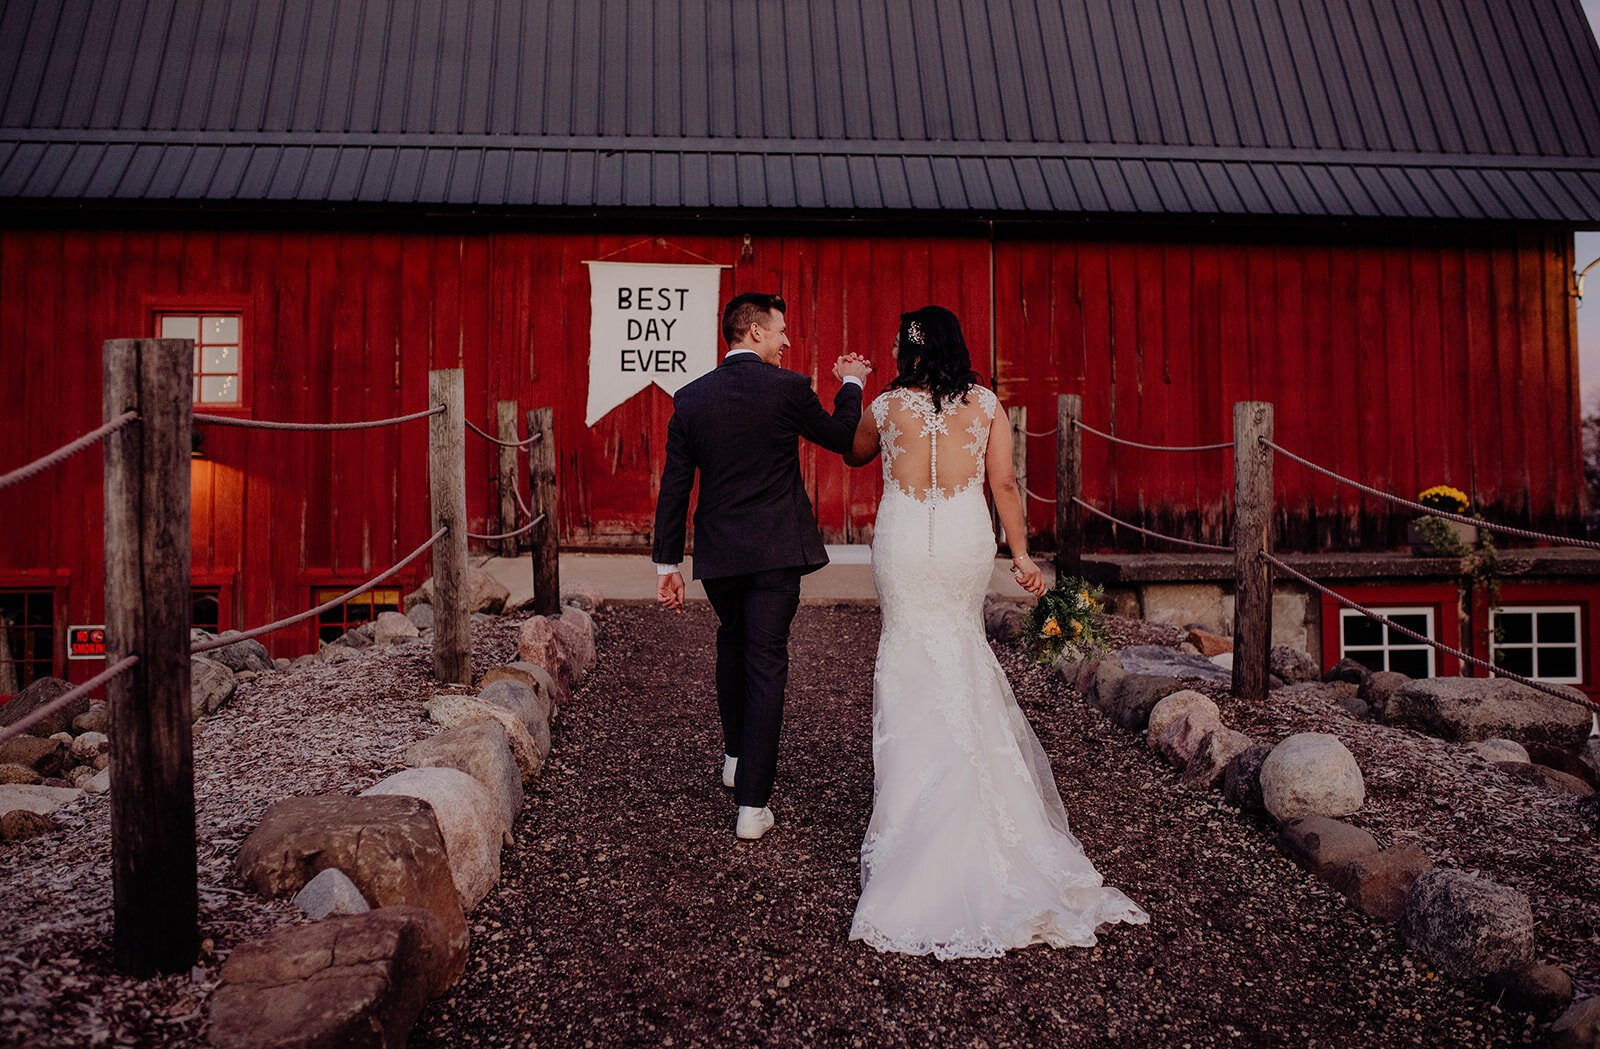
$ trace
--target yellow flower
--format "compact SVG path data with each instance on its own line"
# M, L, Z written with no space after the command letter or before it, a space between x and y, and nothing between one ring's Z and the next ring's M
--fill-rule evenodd
M1087 589L1079 592L1078 599L1080 604L1090 606L1094 603Z
M1083 625L1080 621L1074 620L1073 623L1073 633L1075 637L1082 633Z
M1051 617L1046 620L1041 632L1046 636L1060 636L1062 633L1061 627L1055 617Z

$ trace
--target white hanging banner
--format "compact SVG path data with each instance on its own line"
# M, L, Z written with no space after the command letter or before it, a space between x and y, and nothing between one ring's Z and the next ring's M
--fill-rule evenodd
M653 383L670 394L717 366L722 265L640 264L590 261L591 299L590 372L585 426L592 426L613 409Z

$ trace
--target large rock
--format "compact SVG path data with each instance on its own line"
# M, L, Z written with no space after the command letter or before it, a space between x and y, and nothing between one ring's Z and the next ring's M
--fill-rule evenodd
M420 636L420 631L417 625L404 614L393 611L386 611L381 613L372 625L373 642L378 645L385 645Z
M1532 963L1534 953L1534 926L1530 903L1523 894L1486 878L1455 870L1434 869L1419 875L1408 892L1400 930L1405 941L1441 970L1460 977L1482 978L1507 969Z
M454 728L489 720L497 721L503 728L524 783L530 783L538 779L549 745L547 736L542 750L515 713L503 707L481 701L476 698L444 694L436 696L425 706L431 719L447 728Z
M99 732L86 732L75 737L70 747L70 751L73 757L80 762L92 764L95 758L108 753L110 745L109 737Z
M244 639L217 649L210 650L202 654L205 658L217 661L235 672L248 670L258 672L275 670L275 664L266 649L258 640ZM215 636L222 639L239 636L241 632L229 630ZM198 630L192 632L195 640L208 639L212 636Z
M1525 763L1529 761L1528 751L1518 742L1511 740L1494 738L1470 743L1470 748L1491 763L1510 762L1520 762Z
M77 788L18 784L0 786L0 814L23 810L43 815L47 815L82 796L83 792Z
M361 797L331 796L286 798L269 806L260 825L241 846L236 862L242 881L264 897L292 896L321 871L337 867L348 875L369 902L379 908L398 905L422 907L441 919L453 950L466 951L467 929L440 829L429 803L416 797L387 795Z
M1219 727L1206 736L1185 768L1181 781L1184 787L1191 790L1209 790L1220 784L1233 759L1253 746L1249 735L1224 727Z
M1263 805L1280 824L1297 816L1316 815L1339 817L1358 811L1364 800L1364 779L1352 754L1335 736L1322 733L1296 733L1278 744L1262 763L1260 777Z
M367 913L371 908L351 879L337 868L329 868L322 871L305 884L293 898L293 904L314 920L337 916Z
M1547 1016L1570 1005L1573 995L1573 986L1569 975L1557 965L1537 963L1505 971L1492 977L1491 983L1504 993L1499 1003L1505 1007L1539 1016Z
M1367 703L1373 715L1382 719L1389 699L1398 689L1410 683L1412 679L1406 675L1390 671L1374 671L1358 687L1358 697Z
M1134 673L1128 673L1119 680L1111 707L1107 711L1119 726L1130 731L1143 731L1147 726L1150 712L1159 701L1174 693L1184 689L1183 681L1174 677Z
M518 681L532 689L540 695L547 721L553 719L557 714L556 701L558 687L552 675L542 667L531 663L518 661L492 668L483 677L480 688L485 688L497 681L504 680Z
M216 712L232 697L237 687L237 679L233 670L221 662L207 656L191 656L191 718L196 719Z
M1579 760L1590 770L1595 782L1600 782L1600 737L1593 736L1584 742L1578 753Z
M1592 996L1575 1002L1556 1019L1550 1029L1550 1044L1553 1049L1600 1049L1600 996Z
M1315 660L1307 653L1286 645L1273 645L1269 652L1269 671L1280 678L1287 684L1295 684L1300 682L1317 681L1321 675L1320 668Z
M1210 697L1193 690L1180 690L1163 697L1151 708L1147 721L1146 744L1154 749L1161 734L1170 726L1191 712L1199 710L1207 712L1214 719L1220 719L1220 713L1216 704Z
M1403 917L1408 892L1415 879L1433 867L1433 862L1421 849L1413 845L1401 845L1359 857L1328 874L1330 884L1348 898L1356 908L1369 917L1386 922L1397 922Z
M557 689L556 703L565 703L570 697L570 691L576 679L553 620L543 616L535 615L524 621L519 628L517 656L519 661L539 667L549 674Z
M57 775L64 769L69 745L56 740L25 734L0 743L0 763L18 765L30 768L45 777Z
M453 945L439 918L425 910L395 906L274 931L266 939L237 946L222 968L210 1004L210 1041L220 1049L334 1049L401 1049L425 1003L452 983L464 965L464 951Z
M1221 637L1197 627L1189 631L1186 637L1186 641L1195 647L1199 655L1209 660L1220 654L1233 652L1234 648L1232 640Z
M18 809L0 813L0 841L21 841L51 833L56 829L56 825L48 816L25 809Z
M1223 727L1217 715L1202 708L1189 711L1166 728L1156 741L1156 749L1170 765L1184 769L1198 752L1204 740Z
M436 613L431 604L423 603L418 603L404 613L411 622L418 628L419 632L424 632L433 630L436 617Z
M1390 695L1382 717L1390 725L1415 729L1444 739L1465 742L1499 737L1525 744L1540 743L1575 752L1589 736L1591 712L1579 703L1569 702L1504 678L1429 678L1410 681Z
M1204 656L1182 653L1173 648L1156 645L1126 647L1118 652L1122 668L1131 674L1192 678L1223 683L1231 683L1231 673L1219 667Z
M1597 780L1594 771L1583 761L1580 753L1561 749L1540 743L1531 743L1525 748L1528 754L1527 761L1548 767L1581 779L1592 787L1600 784Z
M79 715L73 719L72 731L77 733L86 732L109 732L109 716L107 707L100 703L93 703L86 713Z
M1305 816L1292 819L1283 825L1278 840L1279 849L1298 865L1316 875L1326 878L1338 868L1379 852L1378 842L1369 832L1337 820L1319 816Z
M1262 764L1275 747L1275 743L1263 741L1254 743L1229 761L1223 779L1223 794L1225 800L1245 813L1256 815L1265 814L1261 790L1260 775Z
M596 663L595 630L592 617L581 609L569 606L562 613L560 617L552 621L559 639L566 652L566 656L573 673L574 684L579 683L592 671Z
M1367 666L1352 659L1346 657L1327 670L1321 677L1324 682L1340 681L1357 685L1358 687L1368 681L1371 676L1372 672Z
M500 847L511 825L505 818L503 809L475 778L457 769L445 767L407 768L390 776L364 791L361 796L399 795L420 798L431 806L445 844L445 849L462 910L469 913L498 882L500 874Z
M41 677L32 682L0 707L0 728L14 724L54 701L74 687L66 681L52 677ZM80 696L29 728L26 733L42 739L70 729L74 718L88 711L90 703L88 696Z
M1496 767L1512 779L1558 793L1587 797L1595 794L1595 790L1585 781L1575 776L1539 764L1512 761L1495 762Z
M0 785L37 785L42 783L44 777L32 768L22 764L0 764Z
M466 581L468 612L495 615L502 611L511 592L491 574L482 568L468 567ZM435 604L434 581L431 576L416 590L403 597L403 609L408 612L419 603Z
M456 769L473 777L488 791L501 813L503 824L508 828L513 826L525 803L525 792L520 772L511 751L504 727L497 721L485 720L441 732L410 747L403 755L404 764L416 768L440 767Z
M1118 689L1127 674L1117 653L1108 653L1095 666L1089 689L1085 693L1085 700L1094 708L1108 713L1113 710Z
M485 684L476 697L481 701L502 707L515 713L530 731L535 731L536 726L543 725L547 732L550 713L549 694L531 687L522 681L508 678L502 678Z
M604 604L604 594L597 585L583 581L564 581L560 588L560 604L564 606L575 606L591 614L599 610Z

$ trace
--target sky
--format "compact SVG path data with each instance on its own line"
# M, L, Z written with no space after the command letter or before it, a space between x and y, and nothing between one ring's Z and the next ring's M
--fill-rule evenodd
M1600 266L1596 266L1586 281L1586 300L1579 303L1577 314L1578 321L1580 381L1585 412L1589 410L1591 402L1600 398ZM1575 262L1578 271L1600 256L1600 232L1578 232L1575 237ZM1582 0L1591 27L1600 27L1600 0Z

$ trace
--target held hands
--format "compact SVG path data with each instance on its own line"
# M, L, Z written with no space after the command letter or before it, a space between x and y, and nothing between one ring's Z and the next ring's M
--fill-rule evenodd
M675 572L658 576L658 602L663 608L673 611L682 612L684 607L685 583L681 573Z
M852 353L839 356L833 367L833 375L835 379L842 382L846 376L853 376L859 379L864 383L866 378L873 370L870 364L865 357L859 354Z
M1047 589L1042 571L1026 553L1012 558L1012 571L1017 582L1023 589L1036 597L1042 596Z

